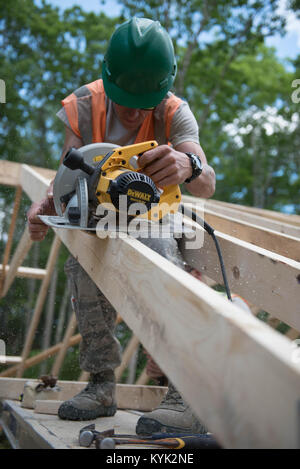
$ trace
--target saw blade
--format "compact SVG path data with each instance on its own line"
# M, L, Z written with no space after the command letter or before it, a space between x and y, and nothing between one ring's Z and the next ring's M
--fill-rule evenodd
M76 184L78 177L81 177L87 179L88 175L80 170L71 170L62 164L61 164L58 170L54 181L53 192L53 199L56 212L58 216L63 216L62 205L61 198L76 191ZM109 143L94 143L96 144L91 144L81 147L80 150L84 158L85 162L96 167L97 163L93 161L96 156L105 155L114 149L120 146Z
M87 228L88 224L88 217L89 213L88 202L88 190L87 181L86 179L82 177L78 177L76 184L76 192L78 201L78 205L80 213L80 221L79 226L83 229Z

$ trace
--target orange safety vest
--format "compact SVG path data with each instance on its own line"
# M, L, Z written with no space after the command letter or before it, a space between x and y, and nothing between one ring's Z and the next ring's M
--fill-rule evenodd
M106 125L106 99L102 78L81 87L62 101L65 110L71 127L74 133L83 140L84 145L91 143L102 142L104 141ZM169 142L171 124L174 114L181 104L182 100L172 94L166 100L165 104L164 115L166 142ZM136 143L155 139L154 126L154 112L152 111L145 119L138 132L135 142Z

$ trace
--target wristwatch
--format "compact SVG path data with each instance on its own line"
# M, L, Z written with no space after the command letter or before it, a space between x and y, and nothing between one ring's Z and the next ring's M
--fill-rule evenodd
M191 164L192 170L192 174L190 178L188 178L183 182L188 183L189 183L199 176L202 172L203 166L200 157L192 153L184 153L189 157Z

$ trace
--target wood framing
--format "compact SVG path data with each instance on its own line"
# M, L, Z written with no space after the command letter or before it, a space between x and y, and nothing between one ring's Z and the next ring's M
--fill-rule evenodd
M20 268L19 266L16 272L16 278L20 278L43 279L44 278L46 274L46 270L44 269L21 266ZM8 264L5 268L5 272L7 273L9 271L10 267ZM3 269L3 265L1 263L0 266L0 274Z
M22 236L20 240L17 248L10 262L10 267L5 279L3 287L1 294L1 297L4 297L9 289L13 281L16 276L18 270L26 256L32 244L32 240L30 238L29 232L27 227L26 227Z
M300 383L300 367L291 361L291 342L255 318L231 304L211 289L134 239L99 239L82 232L57 230L58 235L117 310L122 311L122 316L160 366L165 371L194 410L225 447L280 448L299 446L299 423L297 417ZM219 233L223 252L230 245L228 257L233 255L235 249L240 273L246 253L247 267L255 276L259 271L268 276L257 264L258 259L264 259L264 265L288 265L285 273L299 270L298 263ZM23 188L33 200L45 189L45 180L33 171L23 167L21 177ZM285 288L283 275L276 282L280 288ZM251 270L251 260L254 256L256 267ZM285 292L285 299L294 300ZM213 256L214 270L218 264ZM209 278L214 277L207 271ZM270 258L277 262L270 263Z
M232 291L240 295L256 306L268 312L294 328L300 331L300 312L299 293L300 263L267 250L217 231L215 232L221 248L229 284ZM211 237L205 233L202 249L190 249L187 243L183 243L181 248L186 261L192 266L201 271L206 275L222 285L223 281L219 261L214 243ZM199 227L197 231L203 229Z
M256 225L251 224L247 222L238 220L227 216L218 214L211 210L206 208L205 211L205 221L215 228L214 229L252 244L258 246L294 260L300 263L300 237L298 238L284 234Z
M233 208L232 204L218 203L214 200L206 200L190 196L183 196L182 199L183 203L192 203L196 206L203 207L205 212L206 208L221 216L227 216L238 221L243 221L256 226L260 226L264 228L298 238L300 237L300 228L298 225L288 224L289 219L277 220L263 217L237 208Z
M259 217L267 218L279 221L297 226L300 226L300 216L293 214L288 214L271 210L237 204L230 203L216 200L215 199L211 199L214 203L235 209L235 210L252 213L261 216Z
M207 427L225 448L300 448L299 406L300 396L300 364L293 360L293 346L292 342L255 317L238 308L209 287L134 239L101 239L80 231L56 230L57 235L103 292L128 325ZM257 306L300 331L299 290L300 286L300 267L297 250L300 228L295 217L290 225L286 217L265 217L249 211L240 211L212 202L206 205L207 215L213 217L214 226L219 219L219 231L214 232L219 240L232 291L241 295ZM223 283L213 240L198 226L197 232L203 240L202 248L191 249L188 241L182 242L182 251L188 263L214 281ZM18 182L32 201L39 201L45 193L50 175L23 164L18 175ZM228 222L232 223L240 236L221 232L222 223L230 230ZM15 276L20 264L12 260L6 281L12 269ZM31 361L23 355L23 369ZM62 349L63 344L57 344L55 353ZM5 372L19 369L17 364ZM257 247L256 236L262 245ZM246 233L245 222L250 229ZM286 233L282 238L278 233Z

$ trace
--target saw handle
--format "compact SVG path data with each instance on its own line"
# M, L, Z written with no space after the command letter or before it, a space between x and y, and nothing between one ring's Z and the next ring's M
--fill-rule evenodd
M92 175L94 173L95 169L94 167L86 163L80 151L74 148L71 148L65 156L63 162L64 166L72 170L76 170L79 169L88 174L88 175Z

